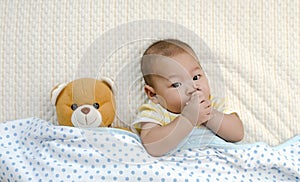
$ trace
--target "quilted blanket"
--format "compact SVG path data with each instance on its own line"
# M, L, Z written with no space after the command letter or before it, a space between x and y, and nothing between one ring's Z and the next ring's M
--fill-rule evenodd
M173 151L162 157L151 157L144 149L137 135L124 130L108 128L85 129L53 125L49 122L36 118L29 118L5 122L0 124L0 181L206 181L297 181L300 177L300 136L296 136L276 147L271 147L265 143L239 144L228 143L217 137L207 130L203 129L196 129Z
M124 43L127 38L153 33L155 40L161 38L160 34L164 34L163 38L174 38L175 32L187 39L186 32L166 29L160 25L153 26L149 24L135 28L128 27L129 34L118 33L111 37L105 35L116 30L119 26L139 21L146 23L150 20L164 20L184 27L195 34L204 41L218 59L218 63L202 65L210 79L210 83L218 86L222 84L225 88L217 91L224 91L221 96L226 96L233 109L238 110L244 124L245 132L244 143L265 142L271 146L275 146L300 133L300 71L300 0L279 1L245 0L224 0L156 1L138 0L122 1L118 0L102 1L97 0L77 1L36 1L2 0L0 4L0 114L0 122L32 117L38 117L55 124L57 120L55 110L50 103L50 92L58 83L66 83L80 77L75 74L79 69L82 61L86 61L86 54L94 48L95 43L103 44L105 48L99 50L96 59L99 64L92 69L98 71L97 75L108 77L131 88L120 89L133 92L122 94L121 100L126 107L121 107L122 111L127 108L133 115L144 97L143 85L139 70L126 67L132 62L133 58L139 58L152 41L149 36L140 37ZM123 43L118 47L114 47L112 39ZM122 120L130 121L126 111ZM137 65L132 68L141 68ZM123 68L128 68L126 73Z

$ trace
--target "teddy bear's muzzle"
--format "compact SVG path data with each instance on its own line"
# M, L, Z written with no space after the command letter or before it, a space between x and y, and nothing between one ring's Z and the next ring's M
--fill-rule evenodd
M89 128L90 127L98 127L101 125L102 121L102 117L100 112L92 106L90 105L83 105L74 110L73 112L71 120L74 126L79 127Z

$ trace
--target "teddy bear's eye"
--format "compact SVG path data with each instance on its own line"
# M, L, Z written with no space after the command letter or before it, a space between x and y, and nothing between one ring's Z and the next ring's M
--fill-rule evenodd
M76 110L78 107L78 105L76 104L72 104L71 107L72 110Z
M94 103L93 105L97 110L99 108L99 104L98 103Z

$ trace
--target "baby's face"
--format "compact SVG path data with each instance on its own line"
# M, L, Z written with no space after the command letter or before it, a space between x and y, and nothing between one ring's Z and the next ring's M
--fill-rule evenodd
M154 76L152 80L153 82L153 87L156 93L157 100L158 103L168 110L174 113L181 113L183 107L189 100L191 96L194 92L202 92L206 99L209 99L210 94L210 90L207 78L199 64L197 60L193 55L186 53L181 53L171 58L167 58L162 56L162 59L157 60L152 63L152 71Z

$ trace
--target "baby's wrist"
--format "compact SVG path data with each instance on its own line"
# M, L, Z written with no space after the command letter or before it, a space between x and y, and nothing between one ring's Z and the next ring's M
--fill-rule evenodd
M193 127L195 127L197 123L193 121L193 119L187 116L183 113L181 114L181 118L183 118L183 119L188 121Z
M210 115L210 119L208 120L211 120L215 118L217 114L218 111L214 109L213 108Z
M211 113L211 115L210 119L206 122L206 126L211 129L213 129L217 131L219 127L220 129L221 125L221 124L223 120L224 114L220 112L217 110L213 109Z

